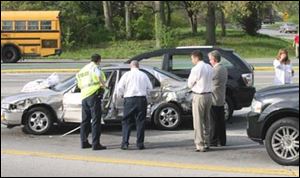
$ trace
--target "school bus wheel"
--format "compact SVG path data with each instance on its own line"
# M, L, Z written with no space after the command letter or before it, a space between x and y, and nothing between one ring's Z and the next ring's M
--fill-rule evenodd
M1 58L4 63L15 63L19 61L21 57L20 51L16 46L12 45L7 45L2 48Z

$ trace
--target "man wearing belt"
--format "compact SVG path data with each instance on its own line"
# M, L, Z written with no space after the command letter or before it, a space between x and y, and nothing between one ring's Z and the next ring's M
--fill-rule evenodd
M146 97L153 88L153 87L147 75L143 72L139 70L139 63L136 61L132 61L130 65L131 71L125 73L121 78L118 84L117 89L117 98L124 97L124 114L122 123L122 127L123 137L121 149L124 150L128 150L130 134L135 120L137 132L137 147L141 150L145 149L144 144L145 129L145 125L147 110L147 101Z
M94 150L103 150L107 148L100 144L101 126L101 113L102 115L101 106L101 102L105 86L106 77L104 73L99 69L99 65L101 61L101 56L95 53L91 58L91 62L81 69L76 76L78 86L81 90L82 106L82 118L80 134L81 136L81 145L82 149L88 148L92 148ZM91 127L92 123L92 146L88 141L88 137Z
M190 75L188 79L188 87L192 89L193 93L193 121L195 138L196 152L204 152L208 151L210 145L209 140L210 142L210 127L209 129L210 121L210 113L212 102L212 96L211 94L212 90L212 86L213 70L211 66L203 61L203 57L202 53L198 51L194 51L191 55L192 63L196 66L192 68Z
M226 86L228 75L227 69L221 64L220 65L221 60L221 56L219 52L215 50L215 51L210 52L208 55L211 64L212 64L214 72L213 73L213 102L211 112L211 130L210 134L211 140L211 146L218 146L220 143L221 147L226 145L226 133L225 116L224 107L226 95Z

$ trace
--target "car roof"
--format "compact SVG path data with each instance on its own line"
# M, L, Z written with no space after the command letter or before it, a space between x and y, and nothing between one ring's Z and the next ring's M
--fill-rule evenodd
M125 64L121 63L119 64L110 64L102 66L101 68L105 70L109 70L122 69L130 69L130 65L129 64ZM149 70L153 70L155 67L143 65L140 65L140 68L143 69Z
M235 51L233 49L219 48L221 47L211 46L184 46L180 47L164 49L161 49L148 52L138 55L132 58L125 62L127 64L134 60L141 61L141 60L150 58L156 56L160 56L164 54L171 53L169 54L176 53L190 53L197 50L203 50L210 51L217 50L221 52L224 51L231 52Z

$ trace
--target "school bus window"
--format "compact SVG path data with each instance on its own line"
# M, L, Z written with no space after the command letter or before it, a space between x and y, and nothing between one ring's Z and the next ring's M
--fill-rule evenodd
M41 30L51 30L52 29L51 25L51 21L41 21Z
M26 30L26 21L15 21L15 30L18 31L22 31Z
M28 30L30 31L34 31L39 30L39 21L28 21Z
M13 21L3 21L2 24L2 30L5 31L12 31L13 29Z
M42 48L57 48L58 46L57 40L42 40Z

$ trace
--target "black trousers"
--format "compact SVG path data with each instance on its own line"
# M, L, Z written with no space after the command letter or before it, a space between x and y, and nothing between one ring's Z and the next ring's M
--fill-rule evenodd
M137 135L137 147L141 147L144 146L145 128L146 117L147 111L147 101L146 97L132 97L128 98L125 98L124 105L124 116L122 122L122 131L123 135L122 146L128 146L129 144L129 140L132 128L136 123Z
M227 141L226 134L226 128L225 117L224 106L212 106L211 111L211 116L210 138L210 143L212 144L216 144L220 143L223 146L225 146Z
M92 131L92 145L95 146L100 144L101 126L101 117L102 113L101 106L102 95L97 92L96 93L82 100L82 118L80 134L81 136L81 142L82 144L88 142L88 136L90 132L91 129Z

